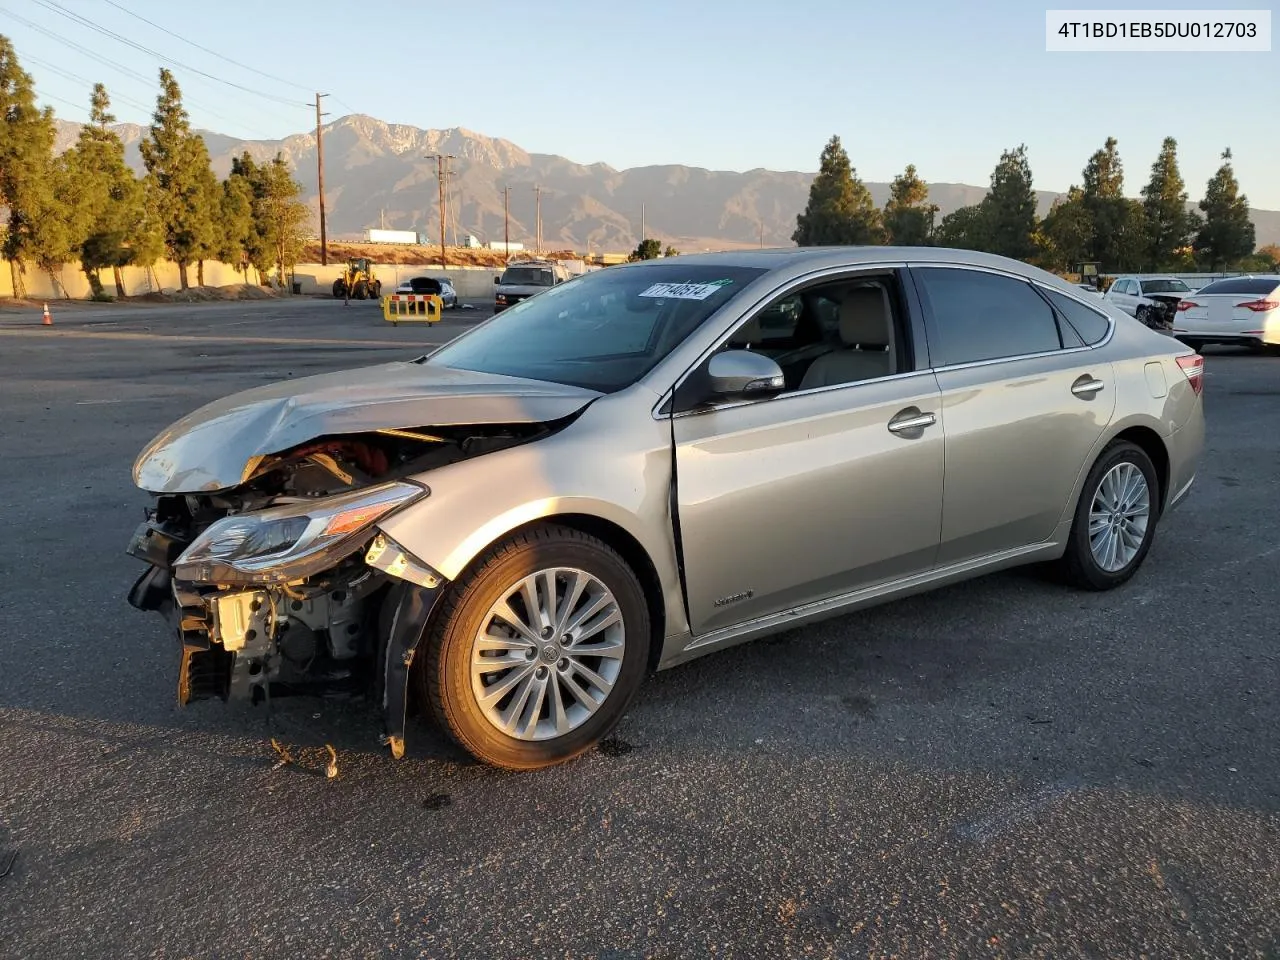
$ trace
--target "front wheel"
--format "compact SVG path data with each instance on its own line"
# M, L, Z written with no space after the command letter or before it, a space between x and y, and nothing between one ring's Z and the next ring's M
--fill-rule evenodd
M572 759L601 741L621 719L644 677L650 645L650 620L641 585L625 561L604 542L570 528L546 526L515 534L489 549L463 578L451 586L424 641L425 653L413 663L419 693L439 724L468 752L487 764L514 770L536 770Z
M338 298L343 297L345 293L345 283L340 279L334 282L332 289L333 297Z
M1152 460L1141 447L1127 441L1115 441L1106 448L1086 477L1062 562L1063 571L1070 582L1081 588L1100 591L1114 588L1130 579L1142 564L1153 542L1160 509L1159 484Z

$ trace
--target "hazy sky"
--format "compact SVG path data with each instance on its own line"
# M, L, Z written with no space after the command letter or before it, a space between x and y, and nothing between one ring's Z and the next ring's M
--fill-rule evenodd
M315 90L333 94L324 104L333 118L352 111L422 127L460 126L583 163L602 161L618 168L672 162L721 169L813 169L829 135L839 133L863 179L886 181L912 161L925 179L985 185L1002 149L1026 142L1037 188L1060 190L1080 180L1080 168L1108 135L1117 136L1132 196L1144 185L1162 137L1174 135L1191 197L1198 199L1228 145L1243 188L1254 206L1280 210L1280 54L1051 54L1044 51L1045 4L988 0L985 6L935 1L870 4L847 0L703 0L484 2L275 0L271 2L159 0L0 0L0 31L12 38L40 93L62 118L84 119L90 80L107 83L119 119L147 123L161 60L103 31L172 59L195 125L242 137L280 137L315 125L306 104ZM1164 8L1262 7L1268 3L1165 3ZM186 39L279 79L271 79L183 43ZM132 17L126 9L178 35L182 41ZM247 91L208 79L195 70L241 85ZM68 20L58 6L93 23ZM73 43L114 64L98 62Z

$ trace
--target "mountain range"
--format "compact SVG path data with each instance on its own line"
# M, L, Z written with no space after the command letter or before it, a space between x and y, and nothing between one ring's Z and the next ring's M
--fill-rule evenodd
M804 208L813 174L799 171L717 171L672 164L619 170L602 163L580 164L557 155L530 153L513 143L460 128L434 130L384 122L365 115L348 115L323 127L327 229L330 240L359 240L367 228L414 230L433 238L439 234L437 165L431 154L449 155L448 238L474 235L483 242L504 239L504 188L509 187L510 240L531 245L536 235L537 194L541 196L542 246L603 252L632 250L639 241L643 216L645 234L688 253L708 247L789 245L797 214ZM278 140L245 140L201 130L217 175L226 177L233 158L247 151L256 159L269 160L279 152L292 167L311 207L318 211L315 133L301 133ZM981 200L987 188L959 183L929 182L929 195L942 215ZM1280 211L1251 210L1259 246L1280 241ZM143 169L139 146L148 129L132 123L114 126L126 146L126 159L135 170ZM81 125L59 119L55 150L72 146ZM882 207L889 195L888 183L866 182L875 202ZM1060 192L1037 191L1039 214L1044 215Z

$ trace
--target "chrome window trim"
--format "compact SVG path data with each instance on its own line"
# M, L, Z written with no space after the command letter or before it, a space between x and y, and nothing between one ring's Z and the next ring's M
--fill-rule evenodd
M776 395L767 399L740 400L704 408L678 412L670 415L670 419L680 419L765 403L782 403L791 399L844 390L850 390L866 386L904 380L917 377L932 376L935 372L931 369L925 369L869 379L827 385ZM659 416L658 419L667 419L667 416Z
M702 414L780 399L850 388L869 383L879 383L933 372L929 368L872 379L792 391L763 400L743 400L699 410L688 411L667 415L660 413L661 409L701 364L730 338L736 330L767 303L789 294L803 286L832 277L853 273L885 272L906 269L907 263L899 261L864 261L819 269L787 281L759 298L742 312L727 329L688 366L661 395L650 411L654 420L674 419L696 414Z

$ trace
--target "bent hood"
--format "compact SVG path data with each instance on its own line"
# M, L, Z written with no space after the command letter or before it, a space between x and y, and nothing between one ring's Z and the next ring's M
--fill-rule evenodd
M231 488L243 483L259 457L282 452L316 438L386 429L405 429L468 425L534 423L556 420L576 412L602 394L584 388L448 368L421 361L391 363L279 382L247 390L205 405L171 425L144 448L134 464L133 476L136 486L151 493L207 493Z

